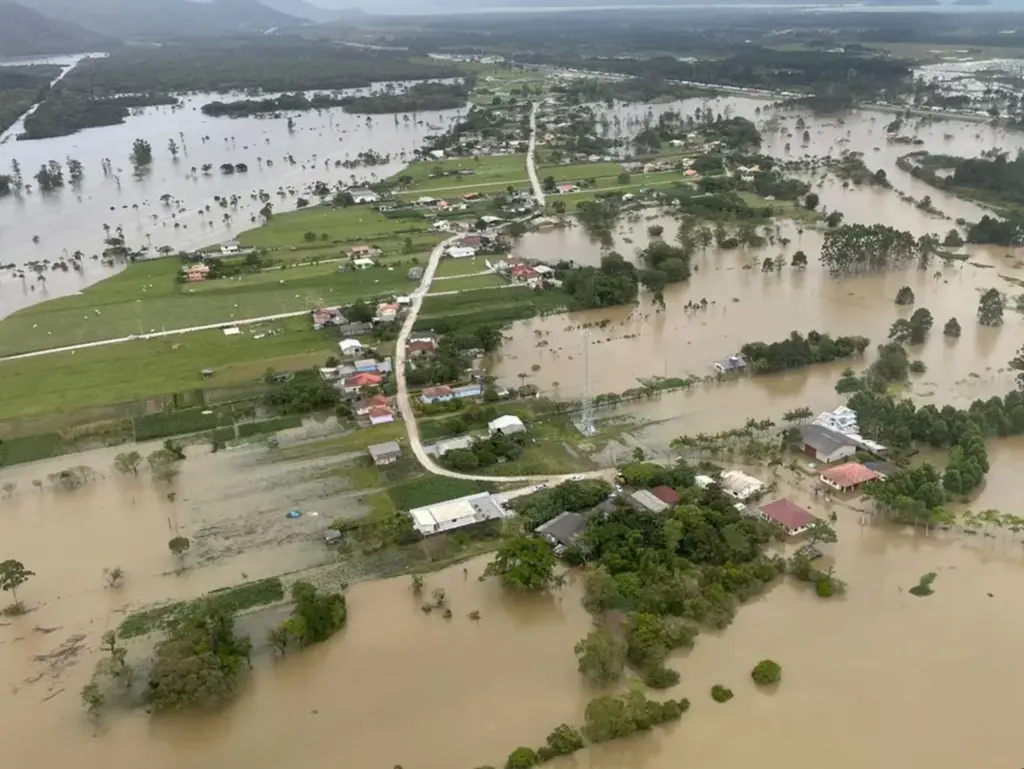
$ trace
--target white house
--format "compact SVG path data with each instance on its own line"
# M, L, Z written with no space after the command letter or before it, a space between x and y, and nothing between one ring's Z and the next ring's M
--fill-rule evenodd
M367 269L372 267L376 264L372 259L366 258L357 258L352 261L353 266L357 269Z
M395 303L382 303L378 305L375 318L379 322L392 322L396 320L399 307L399 305Z
M220 250L223 255L237 254L241 250L237 240L230 240L220 246Z
M474 257L476 256L476 249L471 247L459 246L454 246L447 249L446 254L454 259Z
M362 354L364 348L358 340L352 339L345 339L338 343L340 354L345 357L354 356Z
M719 483L725 493L742 502L750 499L761 493L765 488L765 484L758 479L737 470L730 470L722 473L719 478Z
M525 432L526 428L521 419L513 415L503 415L488 423L489 434L493 436L496 434L511 435L517 433Z
M348 191L352 198L354 203L358 204L375 203L379 201L379 195L372 190L365 188L359 187L357 188L350 188Z

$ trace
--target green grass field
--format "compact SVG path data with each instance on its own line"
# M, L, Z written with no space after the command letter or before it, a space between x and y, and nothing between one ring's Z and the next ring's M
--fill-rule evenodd
M455 259L446 257L441 260L438 266L435 278L457 276L481 272L487 269L485 261L487 257L481 256L471 258ZM498 258L493 256L492 261Z
M335 246L341 252L345 244L362 243L373 243L377 240L399 236L421 234L428 224L425 220L388 218L368 206L361 205L338 209L327 206L317 206L275 216L265 225L242 233L238 236L239 244L267 250L294 248L298 250L316 245L305 240L305 233L314 232L319 239L324 233L329 237L321 242Z
M430 287L430 294L454 291L464 291L482 289L488 289L500 286L506 285L506 281L494 274L477 275L440 280L435 280Z
M0 400L0 420L20 418L60 412L65 413L88 407L140 399L200 387L221 387L255 381L269 368L281 371L296 370L322 364L329 355L336 353L335 341L322 332L313 332L309 318L301 317L261 325L251 330L281 329L282 333L256 340L252 331L245 330L241 335L228 337L218 330L150 340L142 340L12 361L0 362L0 376L3 382L3 396ZM201 375L202 368L212 368L215 376L205 381Z
M402 176L411 176L414 180L410 189L416 191L430 189L437 190L468 185L498 184L503 185L527 179L526 156L522 154L473 158L454 158L437 161L426 161L414 163L391 178L392 182ZM433 178L429 175L439 167L445 171L460 170L469 170L474 172L470 175L449 176Z

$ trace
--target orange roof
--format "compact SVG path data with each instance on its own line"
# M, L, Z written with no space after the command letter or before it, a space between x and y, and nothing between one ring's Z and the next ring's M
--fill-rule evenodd
M372 417L392 416L393 414L392 410L387 407L374 407L369 410L368 415Z
M822 478L842 488L851 488L867 482L878 479L879 475L874 471L858 463L846 463L822 472Z
M423 395L429 397L436 397L451 394L453 393L452 388L446 385L439 386L425 388L422 392Z
M346 379L344 383L346 387L360 387L372 385L379 385L383 379L379 373L363 372L354 375Z

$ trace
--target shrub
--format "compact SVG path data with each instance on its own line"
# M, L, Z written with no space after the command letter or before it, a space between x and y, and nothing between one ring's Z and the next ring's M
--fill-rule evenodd
M513 751L509 756L506 762L506 769L530 769L538 763L538 757L536 751L528 747L520 747Z
M554 756L569 755L583 748L584 742L582 735L577 729L566 724L561 724L548 735L546 748Z
M759 662L752 670L751 675L756 684L763 686L778 683L781 679L781 666L772 660L767 659Z
M663 666L659 666L649 670L644 673L643 680L646 685L654 689L664 689L676 685L680 679L680 674L676 670Z
M724 686L716 684L711 689L711 696L713 700L720 703L724 703L733 698L734 694L731 690Z
M827 598L833 596L835 592L834 588L830 579L823 577L816 582L816 592L819 597Z

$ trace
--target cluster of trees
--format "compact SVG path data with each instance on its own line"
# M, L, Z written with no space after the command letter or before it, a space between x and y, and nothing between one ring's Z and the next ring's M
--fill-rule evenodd
M490 352L498 348L502 341L503 337L500 327L494 324L483 324L474 328L445 334L438 343L435 354L429 358L417 360L415 364L408 364L406 375L410 386L419 387L436 384L457 382L465 379L468 362L466 350L482 350Z
M747 361L752 373L759 374L773 373L802 367L815 363L826 363L856 355L862 354L870 343L869 339L859 336L840 336L833 340L830 335L811 330L806 337L794 330L786 340L770 343L756 342L744 344L740 351Z
M278 626L268 630L267 637L271 646L283 654L289 646L294 645L300 648L325 641L345 625L347 618L347 605L345 596L341 593L326 592L321 594L310 582L300 580L293 584L291 592L294 605L291 615Z
M933 237L927 236L915 239L911 233L880 224L870 225L853 224L835 227L826 231L820 257L822 263L832 276L857 275L903 269L915 263L922 269L927 268L938 244Z
M229 611L208 603L198 603L176 614L167 632L167 637L156 646L148 691L151 703L156 710L178 710L197 704L213 704L227 700L236 689L242 674L250 666L251 640L236 634L234 617Z
M890 327L888 339L901 344L911 344L916 345L924 343L933 324L934 320L929 310L925 308L917 308L909 319L899 318Z
M576 308L587 309L635 303L638 295L639 272L636 267L628 262L620 255L614 252L602 257L600 267L582 267L570 269L558 269L557 275L563 282L563 289Z
M39 171L36 172L35 177L37 184L39 190L45 192L51 191L64 187L64 182L63 169L57 161L51 160L46 165L41 165Z
M326 382L315 373L301 372L288 381L272 384L263 395L264 405L277 410L279 414L303 414L332 408L339 402L339 393L330 383ZM269 378L273 379L273 372L268 372Z
M983 293L979 301L979 305L977 313L978 321L981 325L993 327L1002 325L1003 321L1003 300L1002 296L997 289L991 288Z
M692 647L697 633L697 628L680 619L646 612L637 612L630 615L621 626L621 639L604 627L591 632L574 647L579 671L592 684L605 685L617 682L622 676L627 664L639 673L643 681L653 688L666 688L679 682L678 672L664 666L671 650L683 647Z
M657 294L661 294L666 284L688 280L691 274L690 261L693 246L684 242L679 248L660 240L653 242L640 253L640 260L647 267L639 272L639 279L646 287Z
M563 94L566 101L571 104L602 101L608 104L615 101L626 102L649 102L662 97L670 96L675 99L684 99L700 95L705 92L671 82L657 74L614 81L591 78L582 78L553 86L552 91Z
M335 96L329 93L315 93L310 96L300 93L286 93L262 99L246 99L228 102L214 101L202 106L201 111L205 114L216 117L224 116L235 117L290 111L306 111L342 107L348 112L363 114L377 114L452 109L464 106L469 94L470 86L461 83L451 84L424 82L415 84L402 93L386 92L364 96Z
M587 233L592 237L599 240L603 245L609 246L613 244L612 231L620 211L620 200L616 198L605 197L594 200L583 201L578 204L576 211L576 217Z
M592 508L608 498L612 490L611 484L599 479L589 479L581 481L567 481L557 486L515 498L511 502L511 506L523 521L528 530L532 530L565 511L576 512Z
M21 140L42 139L68 135L87 128L123 124L133 109L149 106L166 105L176 105L179 101L176 97L155 93L143 93L106 97L93 97L88 94L57 87L24 122L24 130L17 138Z
M1000 219L985 214L980 220L969 227L967 235L967 242L981 244L993 244L1007 246L1015 246L1024 244L1024 221L1015 217Z
M496 435L489 438L477 440L468 449L456 449L446 452L441 459L442 464L454 470L462 472L469 472L478 468L490 466L502 461L514 461L522 456L526 439L525 435L520 433L508 436Z
M534 592L542 591L561 582L561 577L556 577L553 570L557 564L557 559L548 543L542 539L534 537L519 537L506 541L497 551L493 559L485 568L484 577L496 576L504 587L515 590Z
M902 306L915 304L915 295L911 287L904 285L898 291L895 299L895 303Z
M32 105L41 101L45 98L51 83L60 73L61 67L54 65L27 65L25 66L5 66L0 69L0 133L6 130L20 118Z

